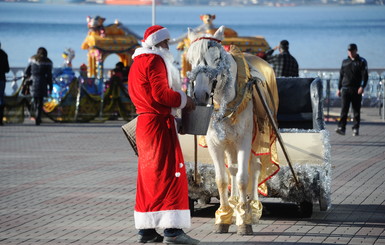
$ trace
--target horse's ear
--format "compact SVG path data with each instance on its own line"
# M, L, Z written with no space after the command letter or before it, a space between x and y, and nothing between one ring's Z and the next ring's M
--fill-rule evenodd
M215 33L213 37L219 40L223 40L224 38L225 25L224 27L223 25L219 27Z
M188 37L191 42L197 39L197 33L193 30L194 29L188 28Z

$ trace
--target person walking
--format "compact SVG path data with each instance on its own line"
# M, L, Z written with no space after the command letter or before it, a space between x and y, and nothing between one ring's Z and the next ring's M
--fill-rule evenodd
M278 46L265 52L266 56L266 60L272 65L275 72L276 77L298 77L299 75L299 67L296 59L290 54L289 49L289 42L286 40L282 40ZM273 54L275 50L279 50L280 53L276 55L271 55Z
M336 132L341 135L345 135L347 120L350 104L352 105L353 113L353 136L359 136L360 119L360 115L362 96L363 93L368 81L368 68L367 61L357 53L358 49L356 44L352 43L348 45L348 57L342 61L342 65L340 70L340 74L338 86L337 96L341 97L341 111L340 118Z
M36 54L32 56L29 60L29 64L25 72L25 76L30 77L32 81L32 85L30 87L30 91L33 101L35 116L35 124L40 126L43 107L44 97L48 97L48 92L52 93L53 86L52 79L52 73L53 63L48 57L47 50L43 47L39 47Z
M174 244L198 244L199 240L193 239L182 230L191 226L191 221L189 205L187 175L183 157L177 134L175 119L176 109L191 110L195 109L194 101L181 90L179 71L173 64L173 54L169 51L168 42L170 35L168 29L157 24L146 29L141 48L136 49L133 55L133 62L128 77L128 88L131 99L136 108L137 117L136 134L136 141L138 152L138 170L136 200L134 213L135 227L139 230L138 243L159 242ZM164 229L164 237L157 232L157 228Z
M7 53L2 49L1 48L1 42L0 44L0 126L3 126L4 109L5 105L4 97L5 97L6 77L6 75L4 75L10 71L10 70Z

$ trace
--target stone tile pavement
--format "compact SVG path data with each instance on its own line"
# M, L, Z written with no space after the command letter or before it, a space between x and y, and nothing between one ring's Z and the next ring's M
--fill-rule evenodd
M136 159L120 127L124 121L110 121L103 123L77 123L65 124L45 122L40 127L34 126L32 121L26 120L25 124L7 125L0 128L0 244L8 245L19 244L45 245L66 244L136 244L136 232L133 219L133 210L135 197ZM359 137L352 137L348 127L347 136L340 136L334 133L335 122L328 122L327 127L330 131L332 167L332 208L322 213L316 203L311 218L300 218L294 204L272 202L268 199L263 199L264 205L270 210L264 214L259 224L254 226L254 235L241 237L236 234L236 228L232 226L229 234L213 234L214 212L216 208L216 201L208 205L197 205L197 211L192 220L192 228L186 231L189 235L201 240L201 244L305 244L385 244L385 125L378 113L378 109L363 109L363 120Z

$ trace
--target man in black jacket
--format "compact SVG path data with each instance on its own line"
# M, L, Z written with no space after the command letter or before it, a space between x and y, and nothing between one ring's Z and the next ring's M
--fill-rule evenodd
M364 58L359 56L357 52L357 45L353 43L348 45L348 58L342 61L342 65L340 71L340 75L338 87L337 95L341 97L341 113L340 118L336 132L341 135L345 135L345 131L347 122L347 118L350 105L351 103L352 105L354 121L352 129L353 127L353 136L359 136L360 117L360 113L362 97L363 91L367 84L368 80L368 69L367 62Z

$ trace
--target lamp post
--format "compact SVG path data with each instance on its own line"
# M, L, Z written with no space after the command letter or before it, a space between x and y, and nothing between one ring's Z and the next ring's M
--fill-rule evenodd
M155 18L156 17L155 4L156 0L152 0L152 25L155 25L155 21L156 23Z

